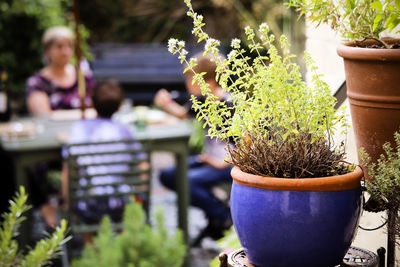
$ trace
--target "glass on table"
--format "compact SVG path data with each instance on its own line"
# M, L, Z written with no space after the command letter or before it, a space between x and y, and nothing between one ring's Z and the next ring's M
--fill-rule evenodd
M149 107L145 106L136 106L134 110L136 117L135 125L137 130L143 130L146 128L147 124L147 118L149 110Z

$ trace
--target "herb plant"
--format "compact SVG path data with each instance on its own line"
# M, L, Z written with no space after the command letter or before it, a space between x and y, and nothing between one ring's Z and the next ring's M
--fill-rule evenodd
M60 254L61 248L62 245L70 239L63 237L67 229L67 224L65 220L62 220L60 226L56 228L54 232L47 238L39 241L34 248L28 250L26 255L22 255L18 249L18 244L15 239L18 234L18 229L25 218L21 215L29 210L30 206L26 205L27 198L28 198L23 187L21 187L19 192L10 202L9 212L4 214L3 215L4 220L0 228L0 266L30 267L33 266L38 267L43 266L47 266L51 260Z
M181 267L186 251L181 231L176 232L174 236L169 235L164 225L163 216L160 210L157 214L157 228L153 229L150 225L146 224L145 214L142 208L138 203L133 202L125 206L123 221L123 232L117 235L113 233L109 217L105 216L102 221L98 235L94 240L94 244L86 244L81 258L73 261L71 266L88 267L94 266L103 267L111 267L109 266L122 267L128 266L135 267L155 267L162 266Z
M384 154L381 154L377 162L372 162L370 157L362 147L360 150L360 157L363 165L367 167L369 175L374 178L373 181L367 181L367 189L373 199L382 200L384 207L390 209L400 207L400 197L399 193L400 189L400 132L395 132L394 137L396 144L396 149L394 150L389 142L386 142L383 146Z
M389 45L384 42L381 35L387 30L391 33L400 23L400 0L338 0L334 1L328 0L290 0L288 5L297 8L301 15L305 15L309 20L318 24L327 23L334 30L340 33L346 41L362 41L368 39L375 39L385 47L389 49Z
M337 123L346 128L346 120L343 120L344 113L336 114L334 108L335 100L328 86L317 72L309 55L304 56L312 72L312 86L308 86L302 78L299 66L292 62L293 55L289 51L290 46L285 35L279 41L283 55L278 54L275 36L271 34L268 25L264 23L259 26L257 37L253 28L245 27L245 33L249 42L249 52L257 55L253 60L246 56L239 39L233 39L231 44L232 48L226 59L220 56L218 47L220 43L203 31L203 17L194 11L190 0L184 0L189 9L188 14L193 20L194 26L193 33L205 46L204 54L210 54L217 65L216 81L229 96L229 103L219 100L211 92L207 83L203 79L204 73L195 73L193 68L196 64L196 58L188 59L184 41L169 39L169 51L178 55L181 62L187 65L184 71L193 71L193 82L197 82L201 88L202 95L206 97L205 103L192 96L193 107L197 112L197 118L204 121L203 127L208 127L208 135L212 138L218 138L227 142L233 140L235 148L228 147L231 163L238 166L242 171L259 175L291 178L322 177L347 171L341 163L344 157L343 146L334 147L331 137Z

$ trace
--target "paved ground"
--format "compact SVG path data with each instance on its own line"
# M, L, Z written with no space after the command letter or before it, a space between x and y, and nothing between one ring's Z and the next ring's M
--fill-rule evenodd
M177 227L177 210L176 201L177 197L175 193L164 188L160 183L158 179L160 170L169 166L173 165L173 156L168 153L158 152L152 154L153 179L151 201L151 214L154 215L157 208L160 207L163 209L167 228L174 232ZM204 239L200 248L194 248L190 249L190 267L208 267L211 260L219 254L217 244L212 239L207 238ZM194 239L198 234L207 224L207 220L201 210L194 207L189 207L189 238Z

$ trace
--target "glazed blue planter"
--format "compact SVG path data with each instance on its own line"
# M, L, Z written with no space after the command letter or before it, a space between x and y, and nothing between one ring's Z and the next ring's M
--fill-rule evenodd
M344 175L337 176L339 180L334 177L305 179L286 179L266 177L262 177L244 173L236 167L232 171L233 183L231 195L231 212L236 232L250 262L258 267L330 267L340 264L354 238L361 211L361 194L360 181L363 172L358 167L354 172ZM325 180L329 185L324 184Z

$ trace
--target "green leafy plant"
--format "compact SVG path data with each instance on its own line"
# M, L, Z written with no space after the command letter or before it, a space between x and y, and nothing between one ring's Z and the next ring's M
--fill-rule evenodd
M82 258L73 261L71 266L76 266L83 267L88 266L110 267L108 266L135 267L152 267L165 266L178 267L182 265L186 250L181 231L177 231L174 236L170 236L164 226L164 217L160 211L156 215L157 227L155 230L145 222L145 214L138 203L132 202L125 207L123 222L123 232L120 234L113 233L109 217L103 218L98 236L94 240L94 244L87 244L83 252Z
M395 251L396 242L399 245L398 239L400 238L400 197L399 193L400 187L400 133L395 131L394 138L396 145L394 150L390 142L386 142L383 146L384 153L380 155L379 159L375 162L372 162L370 157L363 147L360 150L360 157L363 164L368 170L370 177L373 177L373 180L366 180L367 190L370 195L370 199L367 204L372 200L374 209L378 211L387 210L388 216L387 226L388 236L388 251ZM395 256L394 252L390 252L388 255L388 266L394 266Z
M9 266L34 267L44 266L50 263L52 259L58 256L61 250L61 246L69 240L69 237L65 238L65 234L67 229L67 224L65 220L62 220L60 226L56 228L52 235L45 239L40 240L33 249L29 249L26 255L22 255L18 250L18 244L15 239L18 235L18 229L25 218L21 215L29 210L30 206L26 205L27 198L28 198L23 187L20 187L20 191L16 195L10 202L10 208L8 213L3 214L3 222L0 229L0 265L5 267Z
M373 39L378 41L387 48L390 46L384 42L381 35L385 30L392 31L400 24L400 0L339 0L335 1L327 0L290 0L289 6L295 7L299 10L301 15L305 15L311 21L318 24L325 23L331 26L331 28L338 32L347 40L362 41L368 39Z
M203 126L208 128L208 135L212 138L218 138L227 142L233 140L236 148L227 147L230 153L230 162L239 167L242 171L260 175L290 178L321 177L346 172L347 168L342 165L344 154L343 146L334 147L331 136L337 124L346 128L343 112L336 113L334 108L335 100L328 86L317 72L309 55L305 58L313 73L312 86L308 86L302 78L299 66L292 62L294 55L290 54L288 41L284 35L280 39L280 45L283 55L279 55L274 34L270 34L268 24L260 24L258 36L251 27L245 27L245 33L250 43L250 53L255 53L255 59L246 56L239 39L233 39L231 44L232 48L226 59L220 56L218 48L220 42L212 38L203 31L203 17L194 11L190 0L184 0L189 9L188 14L193 20L194 24L193 32L200 42L205 42L205 54L211 54L217 66L216 80L229 97L232 106L225 101L220 101L212 93L208 85L203 78L204 73L195 73L193 68L196 64L195 57L188 60L184 42L171 38L169 42L169 51L178 55L181 62L187 65L185 71L194 71L193 81L198 83L206 99L204 104L192 95L193 108L198 112L197 119L205 121ZM262 52L263 48L267 50L266 56Z
M364 148L360 148L360 157L363 165L367 167L369 175L375 178L371 181L367 181L367 189L373 199L379 200L383 200L382 205L388 209L400 207L400 197L399 193L400 187L400 132L395 132L394 137L396 144L396 149L394 150L389 141L383 145L384 154L381 154L377 162L372 162L370 157L367 153Z

